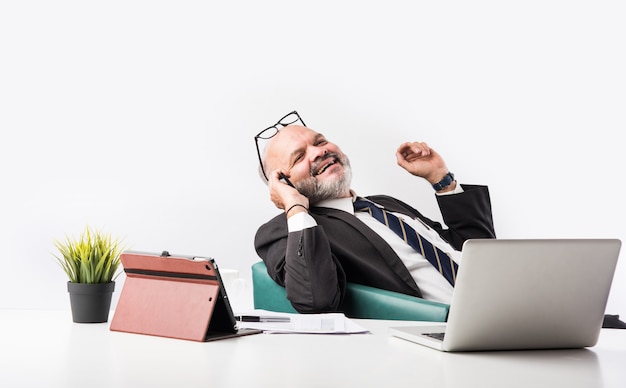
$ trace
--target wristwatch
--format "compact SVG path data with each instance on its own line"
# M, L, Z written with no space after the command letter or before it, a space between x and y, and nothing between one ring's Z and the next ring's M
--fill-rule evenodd
M432 185L432 186L435 191L439 191L445 188L451 184L454 180L454 174L450 172L448 172L440 181Z

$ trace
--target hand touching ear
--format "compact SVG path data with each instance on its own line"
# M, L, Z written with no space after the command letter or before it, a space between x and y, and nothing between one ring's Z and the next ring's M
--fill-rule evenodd
M281 174L286 174L282 171L276 170L270 173L268 183L270 198L277 208L282 209L289 213L287 216L306 210L309 206L309 199L296 190L293 186L282 180ZM294 205L298 205L295 208Z

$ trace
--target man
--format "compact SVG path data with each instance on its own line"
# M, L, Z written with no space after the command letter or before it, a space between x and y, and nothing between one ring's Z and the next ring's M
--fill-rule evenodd
M259 150L260 168L264 179L268 185L271 201L284 212L260 227L255 237L255 249L266 265L270 276L279 284L286 288L288 298L296 310L303 313L327 312L340 310L346 281L403 293L445 303L450 303L454 279L445 280L443 271L430 262L425 251L410 246L387 226L373 217L370 212L355 211L353 205L357 199L361 200L351 188L351 167L346 155L323 135L305 126L298 114L294 111L284 117L275 125L261 132L255 139L264 139L268 140L262 155ZM366 197L382 208L402 218L405 224L415 229L425 244L432 244L439 253L436 260L443 261L443 257L458 262L463 242L470 238L495 238L489 194L486 186L457 184L441 156L424 142L403 143L396 152L398 165L413 175L428 180L437 191L437 201L447 228L425 217L416 209L397 199L382 195Z

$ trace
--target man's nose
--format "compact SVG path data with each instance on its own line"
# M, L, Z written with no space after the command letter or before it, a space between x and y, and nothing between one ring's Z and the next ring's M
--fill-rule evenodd
M314 161L324 157L328 152L326 148L324 147L319 147L315 146L317 147L313 147L314 149L313 153L312 153Z

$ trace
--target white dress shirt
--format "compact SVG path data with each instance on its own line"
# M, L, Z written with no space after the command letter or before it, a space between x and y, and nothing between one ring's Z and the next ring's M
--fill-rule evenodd
M353 203L356 198L356 193L350 198L341 198L323 201L315 205L317 206L338 209L354 215L382 237L391 247L405 264L421 291L424 299L450 304L452 296L453 287L428 260L410 246L392 230L374 218L367 212L354 212ZM439 236L439 234L418 219L413 219L406 215L398 213L393 213L412 227L421 235L443 251L449 254L456 263L460 265L461 252L456 250ZM288 228L290 232L297 231L316 226L317 224L314 218L306 212L300 212L288 218ZM455 190L437 195L449 195L463 192L461 185L457 185Z

